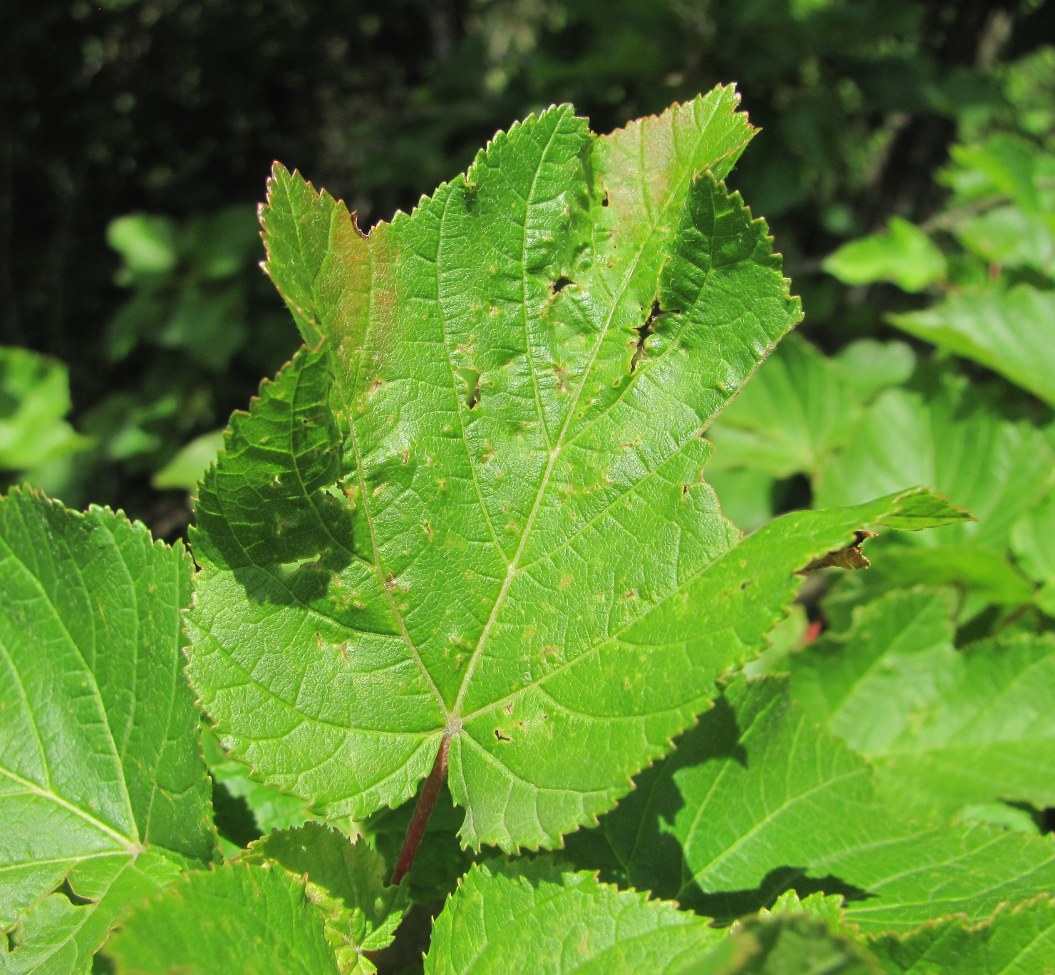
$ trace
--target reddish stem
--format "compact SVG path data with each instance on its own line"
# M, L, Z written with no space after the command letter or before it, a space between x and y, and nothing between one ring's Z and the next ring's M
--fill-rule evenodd
M436 800L447 774L448 756L451 739L446 733L441 740L441 744L432 769L419 796L412 818L409 824L402 848L391 881L391 885L398 885L410 870Z

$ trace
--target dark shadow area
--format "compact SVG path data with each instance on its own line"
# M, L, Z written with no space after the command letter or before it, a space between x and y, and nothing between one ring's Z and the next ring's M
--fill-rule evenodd
M244 797L238 797L231 794L223 783L218 783L213 777L212 800L215 826L220 835L235 845L243 848L260 837L261 833L253 813Z
M782 866L768 872L758 887L752 889L705 893L699 890L682 897L682 904L702 915L713 918L717 926L725 926L739 918L771 907L783 893L793 890L803 899L811 894L842 895L847 902L864 900L876 896L864 890L830 875L818 878L806 877L807 867Z

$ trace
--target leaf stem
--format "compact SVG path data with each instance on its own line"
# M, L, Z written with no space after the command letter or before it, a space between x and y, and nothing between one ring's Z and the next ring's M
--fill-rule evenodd
M391 885L398 885L410 870L436 800L447 775L448 757L452 735L444 734L432 769L418 798L391 881Z

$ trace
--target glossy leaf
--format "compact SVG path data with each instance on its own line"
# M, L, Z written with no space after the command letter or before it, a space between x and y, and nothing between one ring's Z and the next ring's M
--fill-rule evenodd
M190 560L183 550L154 542L144 527L102 508L78 515L33 494L14 492L0 503L0 821L0 928L8 934L10 950L0 952L5 972L45 971L82 972L118 912L174 877L187 861L210 862L215 852L208 785L197 737L198 716L182 670L180 610L190 599Z

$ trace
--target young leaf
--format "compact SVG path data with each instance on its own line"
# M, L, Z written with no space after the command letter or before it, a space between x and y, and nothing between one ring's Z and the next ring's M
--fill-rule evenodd
M263 214L270 272L310 343L231 430L225 455L201 484L194 547L202 570L190 619L190 677L228 746L269 780L336 813L360 817L410 797L423 777L448 763L451 795L467 811L461 834L465 845L548 846L608 808L713 698L715 678L755 652L797 589L794 574L870 520L939 523L951 513L914 492L850 510L785 520L741 547L701 474L710 449L700 433L799 315L762 225L718 182L751 134L727 88L599 139L566 107L554 108L497 136L464 175L364 238L343 206L277 167Z
M550 975L566 972L629 975L645 971L661 973L700 971L699 960L711 946L725 940L725 932L710 927L704 919L679 910L671 903L646 899L645 895L601 884L593 874L562 872L545 859L504 864L494 861L475 866L468 872L434 923L432 940L425 962L425 975L455 975L472 971L476 975L502 975L522 969L528 959L531 972Z
M973 923L989 917L1003 904L1025 901L1055 881L1055 842L980 825L924 826L894 816L875 794L868 766L790 700L785 680L771 678L754 682L734 681L721 701L681 740L672 756L638 776L637 787L596 829L568 837L568 850L579 866L603 866L609 877L675 900L705 915L728 921L762 908L784 890L841 894L846 898L845 918L866 933L908 931L937 917L961 913Z
M242 859L251 863L277 862L291 873L305 878L307 894L324 914L327 940L334 949L341 973L376 971L375 966L362 953L382 949L390 943L408 905L408 888L385 885L387 869L382 857L361 839L353 845L344 834L314 823L309 823L297 829L274 832L255 843Z
M155 543L144 528L99 507L79 515L31 493L14 492L0 502L0 738L0 918L13 950L0 952L5 971L81 972L120 909L175 877L186 860L208 863L215 854L208 785L197 737L198 716L184 677L179 614L190 598L190 560L182 549Z
M922 230L908 221L895 216L890 219L886 232L850 242L841 247L823 262L824 269L845 283L857 285L881 281L892 281L905 291L918 292L939 281L945 276L946 266L943 254Z
M1030 635L972 644L961 651L954 649L950 599L940 593L896 593L862 608L848 634L821 639L790 659L792 695L833 732L873 763L880 785L892 806L925 814L949 814L966 805L1000 799L1026 801L1042 808L1055 803L1055 639Z
M264 867L233 861L213 870L192 872L126 917L104 948L119 975L168 975L175 972L236 972L240 975L268 975L277 971L289 975L338 975L339 970L324 931L324 915L306 895L303 882L277 866Z

